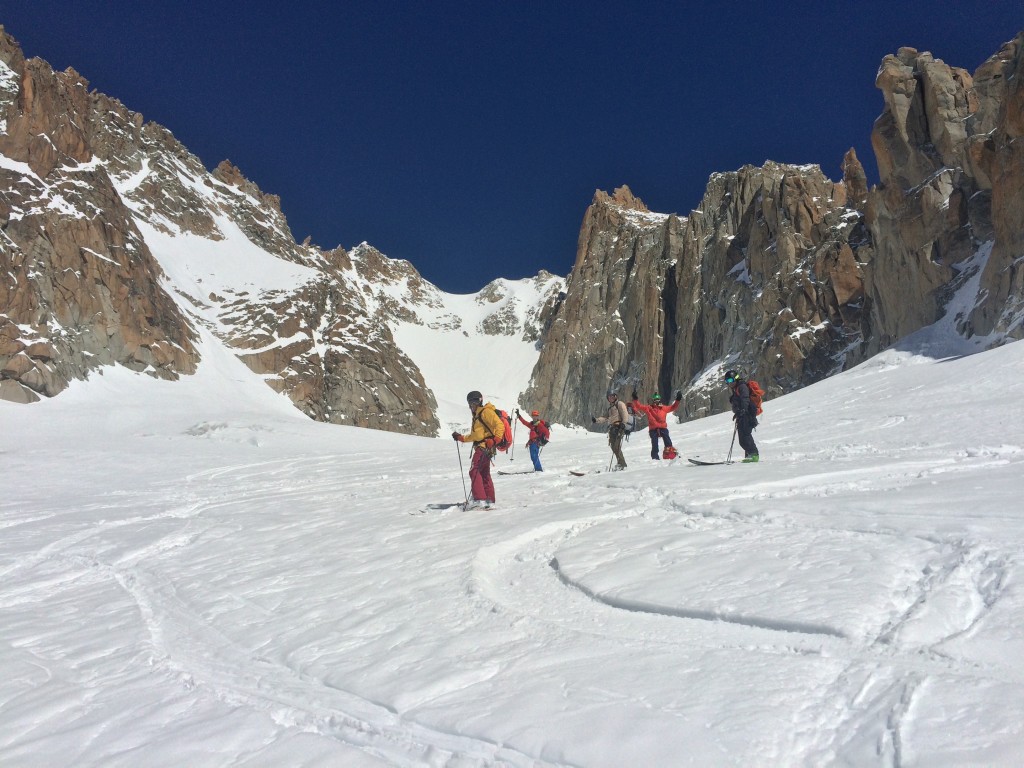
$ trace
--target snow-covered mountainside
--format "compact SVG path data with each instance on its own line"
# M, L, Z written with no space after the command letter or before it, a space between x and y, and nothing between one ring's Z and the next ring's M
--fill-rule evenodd
M604 474L610 456L604 436L556 427L542 455L545 473L496 477L497 510L414 514L427 503L464 499L457 445L444 441L312 422L260 382L201 325L198 372L171 383L113 366L30 408L0 401L0 456L6 480L0 504L0 764L6 766L517 766L523 768L706 765L1018 765L1024 749L1024 440L1024 343L941 360L921 353L932 340L885 352L854 369L769 402L757 433L762 463L707 467L651 461L643 434L626 443L627 471ZM725 458L732 428L727 413L671 427L683 457ZM500 471L528 468L521 430L515 455L498 457Z
M446 295L421 277L410 263L387 258L365 243L349 251L296 243L274 195L265 194L226 160L211 172L166 130L94 90L73 70L55 74L43 60L25 60L15 41L0 29L0 262L0 398L23 403L58 394L71 382L114 363L170 379L193 373L199 361L198 330L204 328L229 348L260 378L315 420L434 436L455 416L449 407L470 389L485 388L507 407L514 407L536 360L544 315L556 301L564 281L545 272L530 281L496 281L470 297ZM495 371L496 359L513 363L507 371ZM438 335L416 335L423 328L439 328ZM431 381L425 383L421 365L431 369ZM444 360L452 375L436 365ZM408 343L395 343L399 331Z

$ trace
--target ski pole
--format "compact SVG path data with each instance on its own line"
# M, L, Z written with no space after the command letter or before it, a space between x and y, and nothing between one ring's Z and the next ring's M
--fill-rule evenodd
M735 440L737 432L738 425L734 420L734 428L726 463L732 463L731 458L733 451L733 447Z
M516 421L513 425L512 447L510 453L510 461L513 461L514 459L515 437L519 418L517 414Z
M461 452L458 447L458 443L456 441L456 446L457 454L459 459L460 471L460 475L462 478L462 482L464 489L464 496L467 508L469 504L468 496L468 492L466 489L465 473L463 468L463 464L461 456Z

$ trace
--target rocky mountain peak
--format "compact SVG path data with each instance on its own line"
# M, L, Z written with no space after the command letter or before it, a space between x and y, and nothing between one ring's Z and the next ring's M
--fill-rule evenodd
M106 169L96 162L94 139L98 122L86 81L72 69L57 74L44 60L24 58L15 41L6 32L0 33L0 190L0 214L2 273L0 280L0 397L24 403L61 392L73 378L83 378L103 365L118 364L167 379L195 371L194 330L162 286L163 273Z
M635 210L643 212L649 212L648 208L641 199L635 196L626 184L615 189L611 195L601 190L596 190L593 199L592 204L596 205L604 203L611 204L624 209Z
M841 166L842 174L842 189L846 196L846 200L844 204L862 213L865 209L869 190L866 173L854 149L850 148L844 156Z
M21 73L24 68L25 59L21 48L15 39L6 30L3 24L0 24L0 62L3 62L8 68L17 73Z
M387 326L362 288L366 285L343 249L325 254L313 246L296 244L275 196L263 192L227 160L210 173L166 128L144 120L115 99L88 90L86 81L72 70L57 74L41 59L25 60L13 37L0 32L0 297L0 397L22 403L58 394L70 381L113 363L166 378L194 372L200 360L195 326L203 326L231 348L250 369L315 419L423 434L436 433L435 403L415 366L396 346ZM161 261L173 266L173 276L162 271Z
M278 195L265 193L253 182L249 180L242 174L241 170L229 160L225 159L221 161L211 173L212 177L230 186L236 187L246 194L258 200L264 205L281 214L280 199Z

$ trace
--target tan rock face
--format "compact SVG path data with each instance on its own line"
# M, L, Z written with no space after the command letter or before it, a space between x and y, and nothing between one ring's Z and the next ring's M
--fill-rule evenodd
M0 32L0 117L6 129L0 133L0 152L13 162L0 169L0 359L0 377L6 382L0 396L20 402L53 395L97 367L117 363L167 379L195 371L192 328L160 284L161 273L105 170L96 164L84 126L89 125L90 99L85 81L71 70L56 74L41 60L25 61L13 40Z
M877 156L882 183L869 193L866 210L872 248L864 251L866 289L871 301L871 334L859 355L868 356L941 317L951 290L980 269L982 273L978 306L958 323L963 335L1007 334L1022 337L1021 276L1018 261L1024 250L1024 151L1015 144L1024 103L1015 75L1020 66L1022 36L1018 36L972 75L910 48L884 59L876 84L882 90L886 109L876 122L871 140ZM975 256L991 247L987 262Z
M1024 144L1020 140L1024 133L1024 88L1022 84L1024 51L1024 32L987 61L974 75L975 94L979 106L968 121L968 149L976 175L978 205L969 205L969 209L982 208L979 220L985 212L982 204L990 198L990 209L984 224L992 229L980 233L978 238L993 241L992 252L982 271L979 292L982 299L964 323L965 330L984 336L996 333L1019 339L1024 338L1024 199Z
M834 202L838 205L844 205L863 213L866 206L868 194L868 184L865 171L853 148L851 148L844 157L841 167L843 174L842 186L842 193L837 186ZM846 198L841 198L844 193Z

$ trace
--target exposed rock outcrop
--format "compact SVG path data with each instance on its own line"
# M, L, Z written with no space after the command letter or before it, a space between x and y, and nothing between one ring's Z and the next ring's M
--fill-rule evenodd
M858 341L863 289L859 267L849 243L860 227L860 214L836 201L847 199L847 190L829 181L816 166L795 167L769 163L762 168L746 167L735 173L713 175L700 206L687 217L651 213L626 187L611 195L598 191L584 217L574 268L567 282L566 295L550 327L526 400L539 403L558 421L589 424L589 415L600 407L609 386L627 395L635 387L640 393L684 391L683 415L702 415L723 397L718 388L701 386L699 374L717 361L757 360L761 382L776 394L824 377L839 368L846 347Z
M926 54L906 47L883 61L876 82L885 99L885 110L876 122L872 136L882 182L869 193L866 220L873 246L862 251L871 306L869 336L857 359L870 355L936 320L945 312L948 298L981 270L976 307L957 317L959 331L966 337L996 335L995 340L1024 337L1020 258L1024 253L1024 151L1014 142L1023 126L1017 116L1024 107L1024 97L1015 76L1020 65L1022 38L1020 34L972 75Z
M116 363L169 379L195 370L194 333L188 321L161 285L161 271L106 171L95 159L89 137L94 115L86 82L72 70L56 73L40 59L26 61L14 41L0 28L0 203L0 261L4 268L0 283L0 398L26 403L61 392L73 378L82 378L100 366Z

